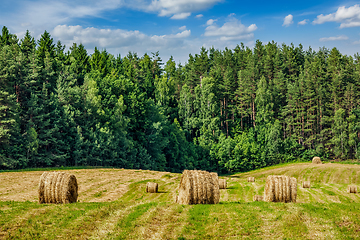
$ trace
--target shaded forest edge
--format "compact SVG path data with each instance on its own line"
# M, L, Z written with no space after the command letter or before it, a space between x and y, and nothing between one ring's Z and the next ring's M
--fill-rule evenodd
M223 50L201 48L199 54L190 55L186 65L176 64L172 57L164 64L158 52L140 57L131 51L126 57L116 56L95 47L94 53L90 56L83 45L75 43L67 51L59 40L56 44L46 30L38 41L28 32L21 41L4 26L0 38L0 170L64 166L107 166L177 172L187 169L200 169L222 173L246 171L287 162L309 160L316 155L326 159L360 159L360 121L360 55L349 56L341 54L337 49L304 50L301 46L257 42L252 50L241 43L232 50L227 48Z

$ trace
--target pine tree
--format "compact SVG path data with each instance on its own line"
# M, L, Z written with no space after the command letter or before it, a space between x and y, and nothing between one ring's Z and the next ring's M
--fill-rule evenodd
M190 91L190 87L187 86L187 84L184 84L180 93L179 106L178 104L179 112L179 117L183 126L187 133L190 133L192 128L192 116L193 108L192 104L193 102L193 98Z
M155 85L154 83L155 79L153 73L153 63L150 58L147 54L145 54L139 63L139 77L140 85L143 91L147 93L147 98L151 98L154 99L155 95Z
M342 159L346 157L349 149L348 142L348 123L345 117L345 110L341 108L340 108L336 110L334 118L334 123L332 127L333 137L331 140L333 147L335 156Z
M239 71L238 76L238 87L236 91L237 97L239 103L238 107L241 118L241 129L245 124L245 120L249 125L256 126L256 110L255 103L256 93L257 81L255 71L255 66L254 59L252 53L249 53L247 60L247 65L246 69Z
M194 66L196 71L196 75L201 79L206 76L209 72L210 68L209 64L210 62L208 55L208 52L205 47L202 47L200 51L200 55L196 54L195 53L195 57Z
M109 74L110 74L113 68L113 62L115 62L115 58L105 50L104 50L100 52L96 46L94 52L92 55L90 59L91 70L96 71L97 71L102 75L100 76L104 77Z
M81 86L84 82L85 75L90 71L90 68L89 57L85 48L83 44L80 44L78 47L76 43L75 42L71 48L70 46L70 52L71 50L70 57L70 72L76 74L77 84L77 85Z
M3 26L2 31L2 33L0 37L0 49L3 46L10 46L18 43L18 40L16 35L10 33L7 27L5 26Z
M26 59L29 59L30 55L33 54L33 50L34 52L36 45L36 41L35 43L34 37L32 37L29 31L30 30L27 30L25 35L23 39L22 38L20 44L21 50L25 56Z
M53 39L47 31L45 31L41 36L40 40L38 42L38 47L36 51L37 57L38 57L40 66L44 67L45 65L45 58L47 57L47 53L50 59L54 59L55 55L55 44L53 43Z
M201 96L200 103L199 116L201 120L200 134L200 138L202 139L204 145L207 145L217 140L220 134L220 107L215 95L216 91L215 82L213 78L209 77L202 78Z

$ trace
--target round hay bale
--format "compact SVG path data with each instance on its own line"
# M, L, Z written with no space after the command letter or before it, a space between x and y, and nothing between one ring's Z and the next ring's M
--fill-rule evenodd
M284 197L284 201L287 202L291 202L291 179L290 177L286 177L284 180L284 184L285 192L286 193Z
M219 203L220 197L220 193L219 188L220 190L218 174L215 172L211 172L210 174L212 178L212 185L207 184L209 185L207 187L208 191L212 191L212 194L210 194L211 202L214 202L214 204Z
M264 201L271 202L296 202L297 190L297 182L295 178L291 178L287 176L281 175L279 176L275 175L271 175L269 176L268 176L266 181L264 195Z
M72 203L77 201L78 193L78 187L76 178L74 175L62 172L45 172L41 175L40 179L38 192L39 194L39 204L46 203Z
M215 204L219 203L220 196L219 187L219 181L217 173L210 173L206 171L194 170L184 170L180 181L179 190L179 194L177 200L178 204Z
M219 179L219 189L226 189L227 187L227 183L225 179Z
M320 157L313 157L312 162L314 164L322 164Z
M274 200L275 192L275 186L274 177L273 175L269 175L266 180L264 192L264 201L271 202L275 201Z
M278 202L284 202L284 194L286 194L284 187L283 180L282 176L278 176L275 178L276 180L275 184L276 182L275 188L276 186L275 192L275 196Z
M53 203L52 192L52 186L54 181L52 180L56 177L57 173L55 172L51 172L46 176L45 181L45 203Z
M263 196L258 195L254 195L253 197L253 201L263 201Z
M146 188L146 192L151 193L157 193L158 191L158 184L153 182L147 182Z
M347 189L347 192L350 193L357 193L357 186L353 185L349 185Z
M302 187L305 188L310 188L310 181L305 181L302 183Z
M290 185L291 197L290 201L294 202L295 203L296 203L297 193L297 179L293 177L291 177L290 180Z
M55 187L55 200L57 204L60 203L61 203L62 195L62 183L64 176L65 178L65 174L66 173L62 172L58 175Z
M45 172L41 175L40 179L38 191L39 198L39 202L40 204L45 203L45 182L46 176L47 176L49 172Z
M220 202L220 193L219 188L220 190L219 181L219 177L217 173L213 172L211 173L210 174L212 179L212 183L210 184L208 184L208 190L212 192L212 194L210 194L210 202L213 202L213 204L216 204Z
M248 182L255 182L255 178L253 177L248 177Z

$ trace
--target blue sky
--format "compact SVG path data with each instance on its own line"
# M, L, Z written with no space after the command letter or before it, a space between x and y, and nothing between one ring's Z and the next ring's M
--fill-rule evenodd
M199 53L201 47L214 47L221 50L227 47L232 49L241 42L252 48L258 38L263 44L273 40L280 45L284 43L288 45L292 43L296 46L301 43L306 50L310 46L316 50L324 46L330 49L334 47L338 48L343 54L352 55L360 51L360 1L312 1L308 0L298 1L247 1L225 0L61 0L14 0L10 1L2 0L0 11L0 26L7 26L11 32L16 34L22 39L27 28L37 40L46 29L56 41L59 40L69 48L73 42L83 43L90 55L96 46L115 55L120 54L124 57L129 51L136 52L140 57L145 53L158 52L165 63L172 54L177 63L186 63L189 53Z

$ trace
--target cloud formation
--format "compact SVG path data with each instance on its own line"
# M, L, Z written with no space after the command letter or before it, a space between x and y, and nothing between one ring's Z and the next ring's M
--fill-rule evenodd
M165 48L175 48L184 45L184 39L191 35L191 30L184 30L176 34L164 35L147 35L139 31L130 31L119 29L112 30L110 29L100 29L92 27L84 28L78 25L77 26L57 25L51 33L55 37L62 40L67 46L71 46L73 42L82 43L88 49L92 49L96 46L100 48L129 49L139 49L143 52L150 51L156 51Z
M321 42L332 41L347 40L348 38L347 36L343 35L339 36L333 37L328 37L320 38L319 41Z
M313 22L313 24L322 24L326 22L337 22L341 23L340 25L340 29L344 28L353 27L359 27L360 25L360 7L357 3L356 5L346 8L345 6L339 7L335 13L327 14L329 15L324 15L322 14L317 16L317 17Z
M224 41L233 40L251 39L254 35L253 33L257 28L256 24L251 24L251 25L247 27L241 23L238 19L234 18L231 18L229 22L224 23L224 25L220 27L218 26L214 23L215 21L211 19L207 21L207 25L208 25L205 30L204 36L211 37L220 37L220 40Z
M13 4L17 10L16 12L0 12L0 22L5 25L14 29L17 34L23 33L26 29L30 29L38 35L46 29L51 29L58 25L65 24L74 24L76 19L87 18L106 18L105 12L123 9L131 9L149 13L154 13L163 16L171 17L171 19L183 19L187 18L193 13L199 11L208 9L212 7L216 4L224 0L85 0L54 0L50 1L44 0L35 0L29 1L17 0L13 0ZM198 18L203 17L199 13Z
M283 22L282 26L286 26L287 27L291 25L292 23L293 25L293 15L290 14L288 15L284 18L284 22Z
M186 30L186 26L179 27L180 32L172 34L162 35L148 35L138 31L131 31L120 29L103 29L91 27L85 28L81 26L58 25L50 32L54 39L60 39L62 43L69 47L75 42L79 44L82 43L90 54L91 54L96 46L100 49L105 49L110 53L115 55L120 53L123 57L130 51L134 51L139 55L159 51L161 56L165 61L171 56L177 56L177 61L181 61L183 64L188 58L189 51L190 52L199 50L199 45L194 47L188 39L191 35L191 30Z
M177 13L179 14L175 14L169 19L185 19L191 15L191 13Z
M16 34L24 33L26 29L30 29L37 38L45 29L49 30L60 24L67 24L76 19L88 17L100 17L106 11L112 10L124 7L124 3L123 0L99 0L77 1L70 0L56 1L37 0L27 1L14 0L13 4L18 5L17 11L9 13L5 16L4 14L0 14L0 21L14 30Z
M152 0L149 5L147 0L143 0L143 5L138 5L143 9L150 12L157 12L159 16L173 16L171 19L181 19L179 18L173 17L182 14L181 16L185 17L185 13L190 14L186 17L190 16L191 13L207 9L212 7L216 4L221 2L224 0ZM131 3L130 6L134 6Z
M218 20L210 19L206 22L207 25L211 25L216 21Z
M309 19L305 19L299 22L298 21L298 25L306 25L308 23Z

